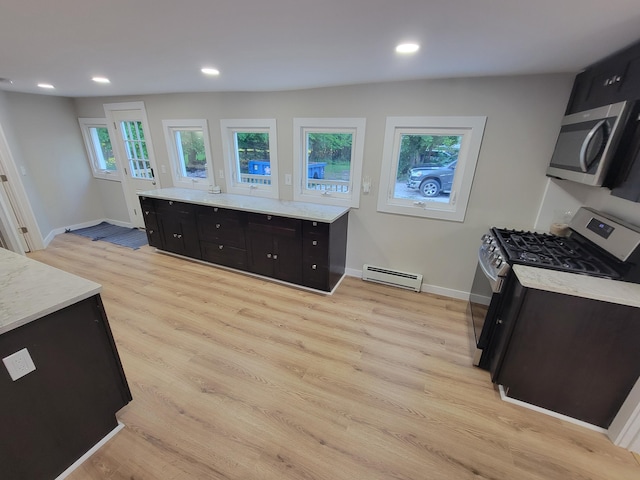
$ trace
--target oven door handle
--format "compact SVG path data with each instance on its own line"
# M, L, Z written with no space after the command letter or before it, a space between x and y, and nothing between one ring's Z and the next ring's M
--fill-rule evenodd
M592 141L594 136L598 130L606 124L606 118L598 122L589 132L586 136L581 147L579 158L581 170L585 173L587 172L590 165L587 164L587 160L586 155L589 147ZM604 137L606 142L606 133Z
M478 254L478 264L482 270L484 274L490 282L492 291L494 293L498 293L501 291L502 285L501 277L495 273L490 272L487 265L485 263L486 258L482 254L482 248L480 248Z

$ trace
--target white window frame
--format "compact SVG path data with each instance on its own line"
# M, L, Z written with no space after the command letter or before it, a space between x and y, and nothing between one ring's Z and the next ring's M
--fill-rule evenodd
M294 160L293 164L294 180L294 200L299 201L357 208L359 206L363 159L366 118L293 118L293 136ZM306 138L308 133L352 133L351 158L348 193L343 193L314 190L307 188L306 173L307 151Z
M102 152L96 148L91 128L106 128L111 136L111 131L109 130L106 118L78 118L78 120L93 176L96 178L114 181L121 181L121 176L119 168L116 161L116 171L107 170L101 167L101 162ZM112 142L112 149L114 147Z
M215 185L215 178L209 138L208 124L206 119L171 119L162 121L171 170L174 186L188 188L203 190L207 190L211 188ZM207 177L197 179L185 176L183 173L183 164L180 153L182 147L176 143L175 132L178 130L200 130L203 134L205 154L206 156L206 167Z
M462 222L464 221L474 175L486 123L486 116L460 117L432 117L387 117L385 133L377 210L381 212ZM395 188L402 134L458 135L462 137L455 174L448 203L441 203L422 198L418 200L394 198Z
M277 139L276 119L222 119L220 121L224 160L224 170L227 193L241 194L269 198L279 199L278 176ZM236 159L235 132L243 132L268 133L269 137L270 185L244 183L237 181L239 173Z

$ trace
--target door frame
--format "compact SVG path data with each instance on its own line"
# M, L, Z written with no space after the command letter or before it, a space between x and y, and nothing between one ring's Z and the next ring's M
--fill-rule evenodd
M131 224L135 227L144 225L142 215L136 215L136 212L141 212L141 208L139 202L134 202L133 188L130 176L125 172L125 168L129 171L130 167L126 161L122 156L120 146L122 142L119 131L115 125L114 112L138 110L140 114L145 137L147 152L151 167L155 173L154 183L154 189L161 188L150 129L145 106L141 100L136 102L127 102L103 104L108 130L114 146L114 151L115 157L120 173L121 185ZM114 145L114 141L119 143Z
M17 166L8 144L2 125L0 125L0 172L7 176L7 181L3 183L7 196L8 202L0 199L0 220L7 231L8 238L4 238L14 252L24 254L24 245L18 230L23 227L28 231L22 234L28 251L40 250L45 248L43 237L39 228ZM21 167L25 176L27 172Z

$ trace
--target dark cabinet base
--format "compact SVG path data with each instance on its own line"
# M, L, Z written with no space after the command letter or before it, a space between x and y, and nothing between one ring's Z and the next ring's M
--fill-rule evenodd
M506 326L500 361L494 374L494 381L504 386L508 396L603 428L609 426L640 374L640 309L631 307L556 293L525 288L517 282L513 292L514 300L501 318Z
M0 477L14 480L54 478L65 470L118 425L114 414L130 401L132 397L124 375L102 304L98 295L41 318L0 336L0 359L26 347L37 369L14 382L5 370L0 373L0 410L2 417L2 427L0 431Z

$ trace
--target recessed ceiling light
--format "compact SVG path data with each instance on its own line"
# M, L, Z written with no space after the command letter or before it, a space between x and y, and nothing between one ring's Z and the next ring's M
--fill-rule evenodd
M420 47L418 44L412 43L402 43L404 44L399 44L395 49L397 53L405 54L414 53L418 51Z
M201 69L201 72L207 75L216 76L220 74L219 70L212 68L207 67Z
M55 88L52 84L44 83L38 83L37 86L44 89L53 89Z
M110 82L110 80L108 78L104 77L100 77L96 76L97 77L93 77L92 80L97 83L109 84Z

